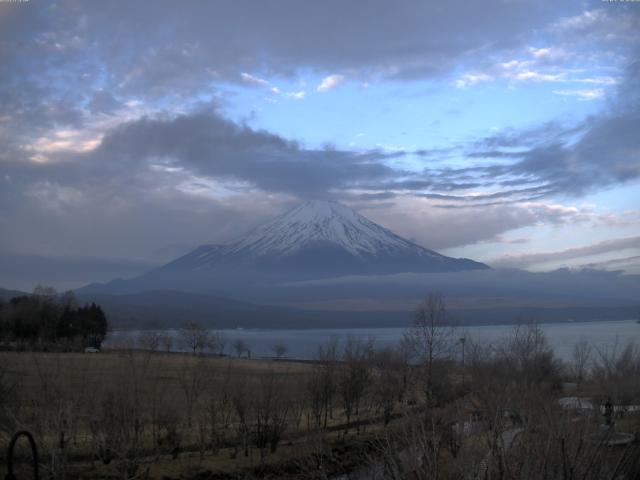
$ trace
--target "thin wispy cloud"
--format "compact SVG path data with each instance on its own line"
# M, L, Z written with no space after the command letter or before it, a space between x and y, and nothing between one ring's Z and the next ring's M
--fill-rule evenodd
M321 92L325 92L334 88L343 83L344 83L345 79L343 75L334 74L324 78L318 86L317 91Z
M514 254L495 259L493 260L493 264L500 267L519 268L525 268L533 265L574 259L588 257L605 253L629 250L639 252L640 250L640 237L629 237L599 242L594 244L580 247L575 247L553 252L528 253Z

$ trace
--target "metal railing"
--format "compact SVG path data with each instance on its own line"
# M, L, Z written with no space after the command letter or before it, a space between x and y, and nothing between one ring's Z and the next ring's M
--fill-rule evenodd
M7 473L4 480L17 480L14 473L14 449L18 439L22 436L25 436L30 444L32 456L31 463L33 471L33 476L34 480L39 480L39 474L38 465L39 461L36 443L33 435L29 431L23 430L15 433L10 441L7 453Z

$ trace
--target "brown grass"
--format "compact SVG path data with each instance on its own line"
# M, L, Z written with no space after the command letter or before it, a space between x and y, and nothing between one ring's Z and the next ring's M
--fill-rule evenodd
M68 404L73 411L69 417L79 420L77 425L64 425L68 439L66 450L68 462L67 477L123 478L115 464L103 465L96 457L88 425L110 392L125 396L135 389L143 409L150 409L153 401L160 397L163 406L178 414L176 421L181 432L182 444L178 458L154 449L149 426L144 429L145 458L140 462L151 478L193 476L198 472L207 471L232 476L244 472L253 472L258 466L298 462L302 468L310 455L327 448L327 442L340 442L343 437L340 425L344 420L336 399L335 414L330 423L331 432L307 431L306 412L302 417L299 430L290 425L277 451L263 458L255 448L249 449L249 456L245 457L242 450L231 446L238 439L232 425L224 432L229 443L214 454L208 452L202 457L198 451L197 418L191 427L186 426L185 415L187 404L181 380L189 375L202 374L206 381L206 391L221 389L224 381L229 392L239 385L250 395L256 395L266 377L274 377L280 389L300 396L314 364L284 360L260 360L131 351L108 351L97 354L74 353L10 352L0 353L0 367L4 372L3 384L14 387L5 418L0 417L0 448L6 445L11 434L16 428L27 428L36 434L45 463L56 449L60 427L56 422L57 410ZM352 429L351 438L363 439L380 431L380 425L369 425L364 433ZM5 463L2 450L0 466ZM4 476L4 467L0 467L0 475Z

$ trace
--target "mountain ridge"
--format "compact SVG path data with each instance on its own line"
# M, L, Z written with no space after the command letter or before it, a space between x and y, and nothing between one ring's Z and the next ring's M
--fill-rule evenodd
M487 265L472 260L447 257L410 241L375 223L351 209L337 202L312 200L308 201L257 227L244 237L227 245L204 245L160 268L167 269L245 268L252 267L259 269L291 271L298 269L309 271L311 278L314 273L324 276L328 274L381 273L454 271L488 269ZM314 261L314 256L321 261Z
M277 217L260 225L236 241L222 245L216 244L202 245L190 252L164 265L129 280L117 279L105 284L92 284L82 288L80 292L131 293L148 290L171 289L200 293L244 296L249 290L299 281L342 277L350 275L383 275L401 273L439 273L491 269L487 265L467 259L458 259L445 256L403 238L337 202L313 200L305 202Z

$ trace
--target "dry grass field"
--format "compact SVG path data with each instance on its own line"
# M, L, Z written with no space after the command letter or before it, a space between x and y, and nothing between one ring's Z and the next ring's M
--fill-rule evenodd
M295 385L300 383L310 369L309 363L282 360L276 361L210 356L198 356L175 353L166 354L137 351L106 351L98 354L76 353L7 352L0 353L0 361L5 371L5 381L18 387L23 401L30 401L43 395L43 389L52 388L61 389L65 394L108 389L133 376L142 375L138 379L146 389L153 384L158 384L165 395L172 398L178 408L181 404L181 381L196 368L208 381L229 377L251 383L257 382L266 375L271 375Z
M58 476L63 468L66 476L131 478L142 475L154 478L177 477L204 471L231 478L272 465L287 465L295 470L310 468L305 462L331 451L331 442L344 443L344 415L336 397L332 401L326 427L320 429L313 413L308 390L317 366L311 363L282 360L260 360L137 351L108 351L100 354L75 353L7 352L0 354L0 372L3 387L1 445L6 446L12 431L26 428L36 434L42 461L51 476ZM382 427L374 422L351 431L355 441L343 450L356 449ZM371 402L362 405L351 421L375 417L380 421L379 412Z
M640 466L640 442L611 446L610 439L639 438L640 418L634 405L640 404L640 348L631 345L620 352L594 359L588 369L582 361L564 365L556 359L537 326L517 330L498 349L469 345L466 365L446 357L433 362L412 360L402 348L376 350L365 342L350 340L339 351L327 344L318 349L317 361L259 360L190 354L174 354L137 350L116 350L99 353L0 353L0 447L6 445L13 432L24 429L34 432L38 445L43 479L105 478L116 479L334 479L356 471L355 478L397 479L434 479L500 478L512 480L538 480L540 471L548 471L550 479L582 478L590 480L639 478ZM587 409L558 401L566 395L581 397L592 406ZM0 475L5 475L5 449L0 450ZM27 466L21 465L19 478L30 478ZM22 443L18 456L27 457Z

